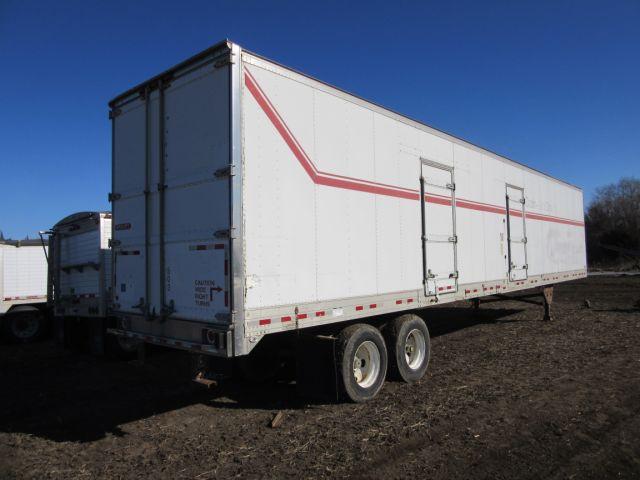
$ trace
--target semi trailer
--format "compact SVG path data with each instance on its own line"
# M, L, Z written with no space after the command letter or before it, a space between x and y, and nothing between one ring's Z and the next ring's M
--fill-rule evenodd
M49 326L47 304L47 245L39 240L30 239L22 240L13 240L0 238L0 325L4 333L11 341L25 343L30 342L42 337L47 331Z
M57 222L49 231L49 271L50 287L48 291L48 303L53 314L54 336L58 342L68 348L76 350L86 350L93 354L104 355L111 345L106 334L106 328L111 326L112 318L109 314L112 283L112 256L111 252L112 216L110 212L83 211L69 215ZM120 338L115 342L131 349L135 346L135 341Z
M575 186L260 56L226 40L117 96L109 104L112 129L113 295L114 335L190 351L198 357L202 377L211 358L250 358L262 351L262 359L276 356L276 347L310 335L331 340L337 388L348 400L365 401L378 394L387 373L410 383L423 377L430 355L428 328L415 311L435 305L542 287L586 276L585 244L582 191Z

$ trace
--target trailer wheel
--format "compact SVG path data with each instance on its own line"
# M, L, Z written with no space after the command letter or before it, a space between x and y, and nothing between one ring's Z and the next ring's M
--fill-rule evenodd
M106 336L105 348L107 356L113 359L122 360L130 360L136 358L139 348L142 343L142 341L133 338L110 335Z
M430 357L430 337L428 329L424 321L415 314L405 314L395 319L384 329L388 348L391 353L390 364L389 368L391 377L397 380L402 380L408 383L413 383L421 379L427 371Z
M336 344L336 367L340 394L355 402L365 402L375 397L382 387L385 379L387 367L387 351L383 337L377 329L369 325L363 324L357 324L345 328L338 337Z
M41 311L37 309L22 311L7 313L4 319L5 331L10 341L17 343L31 343L37 340L44 334L45 326L45 320Z

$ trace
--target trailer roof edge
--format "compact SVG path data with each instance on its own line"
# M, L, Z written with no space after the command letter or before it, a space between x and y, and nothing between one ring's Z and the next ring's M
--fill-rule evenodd
M192 56L168 69L154 76L147 80L142 82L120 94L111 99L107 105L112 108L120 101L138 92L147 86L153 84L159 80L167 77L201 59L219 50L223 47L230 49L234 43L227 39L225 39Z
M110 215L111 212L107 211L83 211L71 214L65 217L56 223L53 227L54 230L57 227L63 226L68 224L77 222L82 220L94 218L104 215Z
M123 93L115 97L108 103L112 109L118 101L125 99L145 87L182 69L224 47L230 50L233 44L240 46L242 51L256 57L331 88L362 101L428 129L434 133L460 145L474 148L505 161L521 166L533 172L582 192L582 188L576 185L506 156L498 153L428 124L422 121L406 115L376 102L370 100L296 69L285 65L247 49L228 39L225 39L198 53L155 76L129 89Z

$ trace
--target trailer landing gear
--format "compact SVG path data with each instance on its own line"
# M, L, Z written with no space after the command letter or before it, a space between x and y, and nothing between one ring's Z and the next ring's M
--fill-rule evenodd
M551 313L551 306L553 299L553 285L548 287L543 287L542 291L543 297L544 314L543 321L552 321L553 319Z
M539 301L533 300L531 298L542 296L543 301L542 305L544 309L543 317L543 321L552 321L553 317L551 311L551 306L553 302L553 285L549 286L541 287L538 292L521 295L515 295L495 294L490 298L481 302L483 303L487 303L506 300L517 301L534 304L535 305L540 305ZM472 308L478 309L481 303L480 298L471 298Z

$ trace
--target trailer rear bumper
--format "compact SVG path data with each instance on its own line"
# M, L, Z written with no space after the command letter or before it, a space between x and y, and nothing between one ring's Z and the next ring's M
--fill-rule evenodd
M108 328L107 333L117 336L135 339L148 343L156 345L179 349L196 353L222 357L230 357L232 353L229 347L232 345L232 332L214 329L202 326L202 341L198 342L187 340L178 339L138 332L114 328Z

